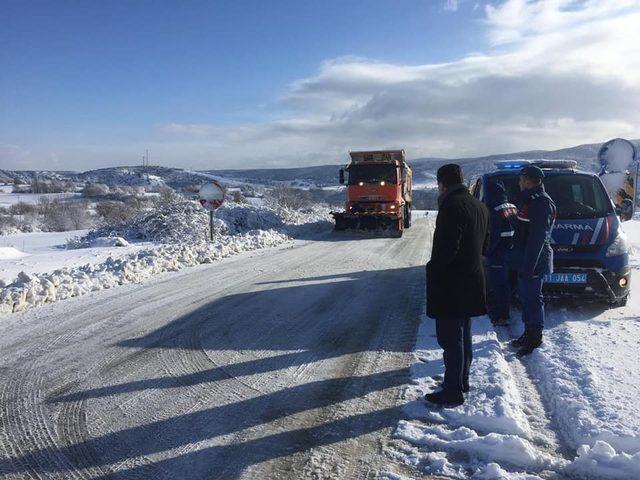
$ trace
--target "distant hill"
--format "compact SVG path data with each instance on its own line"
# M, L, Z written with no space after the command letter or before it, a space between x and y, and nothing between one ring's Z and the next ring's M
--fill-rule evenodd
M599 171L597 155L602 143L581 145L552 151L539 150L475 157L451 159L441 158L420 158L408 160L414 172L416 183L432 182L438 167L446 163L458 163L462 166L467 178L483 173L493 168L495 161L521 159L568 159L577 161L580 169L588 171ZM338 170L342 165L326 165L324 166L278 169L224 170L212 170L207 172L224 177L229 177L246 181L252 183L259 183L267 180L272 181L299 182L314 183L318 185L333 185L337 183ZM640 149L640 139L631 141ZM345 164L347 156L345 151Z
M43 180L65 180L80 183L102 183L112 185L166 185L175 188L202 183L210 175L223 181L248 183L258 185L271 185L282 181L294 186L309 187L337 186L338 170L342 165L323 165L320 166L273 169L232 169L210 170L196 172L177 168L163 167L113 167L81 172L55 171L22 171L0 170L0 181L16 181L20 183L29 183L36 178ZM433 179L438 167L445 163L459 163L463 168L467 178L483 173L493 168L495 162L501 160L528 159L569 159L577 161L580 169L590 171L598 171L597 153L602 144L594 143L551 151L539 150L476 157L452 159L438 158L420 158L408 160L414 171L415 184L433 184ZM640 148L640 140L632 140L636 147ZM345 164L348 159L345 151Z

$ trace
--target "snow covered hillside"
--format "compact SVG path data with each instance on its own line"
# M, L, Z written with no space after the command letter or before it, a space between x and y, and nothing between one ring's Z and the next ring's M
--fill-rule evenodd
M138 166L106 168L84 172L24 171L0 170L0 183L9 182L29 183L35 178L46 180L64 180L80 183L100 183L108 185L165 186L177 189L200 183L208 175L231 185L251 185L262 187L283 184L301 188L324 188L337 186L338 170L349 159L346 151L344 157L327 159L328 164L311 167L273 169L223 170L207 170L202 172L185 169L155 166L145 167ZM468 177L483 173L494 166L494 161L520 159L569 159L577 161L581 169L589 171L598 171L597 153L602 143L581 145L553 151L537 150L493 155L481 157L449 159L439 158L415 158L408 152L409 162L413 169L416 188L432 185L435 172L440 165L446 162L454 162L462 165ZM640 140L634 140L635 145L640 145Z
M409 418L400 422L394 434L399 441L389 454L405 461L421 472L455 478L531 480L542 478L614 479L619 480L640 479L640 371L637 367L640 341L640 285L636 278L632 283L632 295L627 307L609 309L603 305L573 305L553 303L548 305L545 338L542 348L520 361L508 345L509 340L519 335L522 329L518 311L513 315L511 327L494 329L487 318L474 319L474 363L472 367L472 389L464 406L451 409L437 409L426 405L422 399L425 393L437 388L436 380L443 370L441 351L437 345L433 320L423 316L415 351L415 362L412 367L412 383L407 389L405 410ZM634 246L633 261L635 277L640 275L640 220L633 220L622 225Z

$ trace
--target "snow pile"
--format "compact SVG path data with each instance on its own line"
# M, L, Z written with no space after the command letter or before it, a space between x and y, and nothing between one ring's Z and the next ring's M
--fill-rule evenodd
M422 451L410 446L397 446L393 449L386 449L385 452L391 457L413 466L425 474L434 475L443 475L454 478L464 477L465 473L463 469L450 463L445 452L435 451ZM386 478L394 478L392 473L385 472Z
M540 476L523 473L512 473L505 470L495 463L490 463L479 469L478 472L474 474L472 478L475 480L543 480Z
M562 464L562 460L552 457L548 454L539 450L526 440L515 435L506 435L493 433L483 436L465 426L452 430L446 427L425 425L407 421L400 421L395 433L396 437L406 440L416 445L458 454L465 453L469 458L476 459L481 463L492 461L518 468L541 470L556 467Z
M121 237L95 237L90 243L90 247L125 247L129 245L127 241Z
M266 230L270 229L277 230L285 230L285 222L275 209L264 206L257 206L248 204L230 203L225 203L215 212L214 217L219 223L222 232L234 235L248 231L257 229Z
M227 202L220 207L215 213L215 220L221 222L220 229L222 233L235 234L242 233L256 229L273 229L293 237L297 237L306 233L319 232L333 227L329 207L318 205L313 207L300 210L289 209L281 206L269 206Z
M208 238L209 232L209 213L196 202L187 200L159 204L154 210L141 212L128 222L122 224L105 226L90 232L85 236L69 243L69 248L83 248L91 246L95 239L107 237L120 237L128 241L149 241L162 244L189 243L199 242ZM297 211L241 203L227 202L214 212L214 236L235 235L247 233L256 230L274 230L294 237L305 231L318 231L332 227L328 209L319 206L305 211Z
M178 245L164 245L141 251L119 259L108 258L105 262L95 265L89 264L79 267L58 269L51 273L31 275L21 272L15 282L0 290L0 313L9 313L19 311L52 302L82 295L99 290L129 283L138 283L160 273L179 270L186 267L212 262L237 253L278 245L289 239L286 235L273 231L256 230L245 234L234 236L222 236L212 243L205 243Z
M157 208L149 211L142 211L125 223L114 225L108 225L91 231L85 236L69 243L69 248L82 248L89 247L95 239L107 237L120 237L128 241L148 241L167 244L172 243L190 243L205 240L209 226L208 213L196 202L184 200L159 204Z
M597 441L593 447L584 445L578 449L578 457L566 468L566 472L582 478L596 478L602 480L621 480L636 479L640 478L640 452L633 455L622 453L618 454L610 445L602 441Z
M0 246L0 260L12 260L20 258L26 255L25 253L13 247L9 246Z

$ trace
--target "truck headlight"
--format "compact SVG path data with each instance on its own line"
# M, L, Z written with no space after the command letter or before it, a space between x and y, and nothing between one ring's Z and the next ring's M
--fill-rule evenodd
M396 206L393 204L389 206L390 210L395 210Z
M608 247L605 255L608 257L616 256L626 254L629 252L629 246L626 234L619 228L617 235L615 239L612 244Z

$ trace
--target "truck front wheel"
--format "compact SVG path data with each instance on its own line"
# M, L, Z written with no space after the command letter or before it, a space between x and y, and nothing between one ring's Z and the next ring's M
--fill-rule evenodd
M410 228L411 224L411 208L409 204L405 204L404 211L404 228Z

